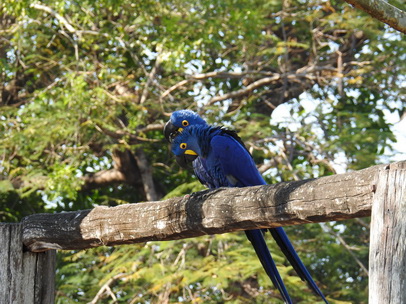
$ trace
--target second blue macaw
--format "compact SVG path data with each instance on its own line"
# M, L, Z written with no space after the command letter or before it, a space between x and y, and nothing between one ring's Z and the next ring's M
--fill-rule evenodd
M184 167L189 163L193 162L194 171L201 182L210 188L227 187L242 187L266 184L256 167L251 156L236 133L222 128L209 126L202 118L192 111L181 110L173 113L170 120L166 125L164 131L165 135L172 143L172 151L175 155L178 163ZM244 232L252 244L258 257L266 272L286 303L293 303L281 278L264 239L263 230L249 230ZM282 227L269 229L269 230L279 246L302 280L306 281L312 290L328 303L323 294L315 283L290 242Z

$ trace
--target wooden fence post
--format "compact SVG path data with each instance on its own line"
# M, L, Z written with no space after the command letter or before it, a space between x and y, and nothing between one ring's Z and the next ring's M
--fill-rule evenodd
M56 251L52 250L40 253L24 252L22 238L22 224L0 223L0 302L6 304L53 304L55 296L55 273Z
M370 244L369 267L369 304L402 304L406 303L406 167L405 162L399 162L387 166L378 173L377 177L375 193L372 206Z

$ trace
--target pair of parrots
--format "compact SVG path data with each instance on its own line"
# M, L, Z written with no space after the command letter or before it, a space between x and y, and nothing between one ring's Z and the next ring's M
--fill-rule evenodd
M252 157L241 140L235 132L223 128L209 125L195 112L188 110L180 110L173 113L164 128L164 135L171 144L171 149L176 158L177 163L186 168L188 164L193 163L193 169L200 182L211 189L222 187L242 187L266 184L256 167ZM275 286L280 292L285 303L293 303L279 273L264 238L264 229L262 230L249 230L245 231L247 237L250 241L263 267ZM291 264L302 280L306 281L311 289L327 303L326 299L314 281L294 249L283 228L279 227L268 229Z

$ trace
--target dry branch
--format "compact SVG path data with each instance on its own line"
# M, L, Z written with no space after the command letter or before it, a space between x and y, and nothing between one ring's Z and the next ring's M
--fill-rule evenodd
M406 33L406 12L392 5L386 1L380 0L344 0L359 9L364 11L376 19L387 24L393 28L403 33Z
M44 11L50 14L56 18L61 24L65 26L67 30L71 33L75 33L76 31L76 29L68 22L66 18L59 14L54 10L47 6L38 3L34 3L30 5L32 6L30 7Z
M220 96L214 97L209 101L209 105L211 105L215 103L216 102L228 99L242 96L246 95L250 93L254 90L262 86L272 83L281 79L281 75L276 73L273 77L266 77L256 81L252 83L245 88Z
M198 192L181 198L175 198L163 201L122 205L114 207L97 207L91 210L53 214L38 214L29 216L23 219L23 242L32 251L44 251L50 249L82 249L104 245L116 245L158 240L170 240L200 236L206 234L217 234L241 230L281 226L346 219L367 216L371 214L371 206L374 195L376 180L379 172L391 167L387 165L381 165L354 172L315 179L243 188L223 188L215 190Z

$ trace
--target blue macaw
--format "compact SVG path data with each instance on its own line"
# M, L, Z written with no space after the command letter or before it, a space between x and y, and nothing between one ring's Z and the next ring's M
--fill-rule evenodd
M165 125L164 132L165 136L172 144L172 150L179 165L186 167L188 163L193 162L194 172L201 182L211 189L221 187L242 187L266 184L256 167L254 161L241 140L235 132L223 128L210 126L196 113L186 110L173 112L170 121ZM281 278L264 239L263 230L249 230L244 232L252 244L259 259L266 272L286 303L293 303ZM328 303L297 254L282 227L269 229L269 230L279 246L302 280L306 281L312 290L322 298L324 302Z

